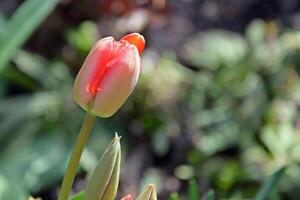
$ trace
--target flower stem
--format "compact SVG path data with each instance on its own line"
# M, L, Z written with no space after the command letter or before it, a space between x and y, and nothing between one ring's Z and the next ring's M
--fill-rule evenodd
M68 197L71 190L74 179L80 159L81 156L84 148L87 142L92 128L95 120L95 116L91 115L92 114L87 113L83 123L82 125L78 136L72 150L71 157L68 164L67 170L64 177L60 191L59 195L58 200L68 200Z

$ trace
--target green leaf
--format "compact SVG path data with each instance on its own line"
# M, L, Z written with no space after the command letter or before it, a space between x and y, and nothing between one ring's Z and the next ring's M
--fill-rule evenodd
M1 43L0 60L0 72L6 67L8 62L14 54L17 49L25 42L32 33L39 25L49 14L54 8L58 1L56 0L27 0L21 5L8 22L3 34L1 34L2 38L0 38Z
M69 200L84 200L84 192L82 191L78 193L71 197Z
M2 13L0 13L0 39L2 38L1 37L4 32L7 22L6 18L4 17ZM0 40L0 44L1 44L1 40Z
M257 47L257 45L259 45L263 42L265 35L266 23L264 21L260 20L253 20L247 27L246 32L246 36L248 40L249 40L251 45L253 45L253 47Z
M30 122L30 120L36 117L45 116L45 113L51 113L51 111L59 109L61 105L63 100L58 93L50 92L38 92L32 95L21 95L12 98L0 99L0 117L5 116L5 119L0 120L0 138L1 138L10 133L10 132L17 123L20 127L24 122Z
M70 82L69 80L72 79L67 66L62 63L58 62L50 62L42 57L36 54L24 51L18 50L13 59L14 63L15 63L18 70L24 74L23 76L27 76L27 79L31 78L41 85L44 88L49 89L53 89L59 87L60 89L62 84L66 84ZM6 70L3 72L10 71ZM12 68L7 68L10 69Z
M6 93L7 89L7 81L3 79L0 79L0 95L1 99Z
M33 136L31 135L40 127L26 127L23 133L19 133L18 137L14 138L5 149L1 149L0 159L1 157L0 169L1 173L10 181L18 187L26 191L36 192L42 190L40 189L49 187L59 180L63 175L65 169L66 159L65 159L68 155L71 145L71 140L65 135L63 130L54 130L58 134L46 133ZM8 189L10 193L14 193L15 189L11 187ZM7 198L0 198L1 200Z
M285 168L286 167L282 167L272 174L263 184L256 195L254 199L257 200L263 200L267 199L268 196L273 192L277 185L280 180L284 174Z
M206 200L214 200L215 198L215 194L213 190L209 190L206 195Z
M174 192L172 193L171 194L169 198L169 200L180 200L180 198L178 194L179 193Z
M243 59L248 51L248 47L246 42L244 38L240 35L232 32L220 30L213 30L202 33L200 33L194 37L189 38L189 40L185 43L184 48L184 59L188 61L195 66L200 67L204 67L210 69L217 69L222 64L227 64L231 66L236 63Z
M19 187L13 183L8 179L0 174L0 199L7 200L15 200L26 199L27 193L24 191Z
M82 22L78 28L70 30L67 32L66 36L68 43L72 45L74 47L79 50L83 53L87 53L91 48L95 42L96 42L99 37L99 32L98 34L97 26L94 22L90 21L84 21L86 22Z
M7 81L7 82L11 82L19 87L32 91L37 88L37 84L29 77L24 74L17 69L13 67L11 67L11 64L8 64L9 67L3 70L1 74L0 78Z
M191 200L198 200L200 199L200 195L198 189L198 185L196 181L195 180L191 180L189 183L188 194L188 199Z

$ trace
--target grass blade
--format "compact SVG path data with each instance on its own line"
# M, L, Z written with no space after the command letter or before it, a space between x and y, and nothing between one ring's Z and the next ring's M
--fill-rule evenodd
M286 167L282 167L272 174L263 184L256 195L254 199L257 200L264 200L273 192L276 187L278 183L284 174L285 168Z

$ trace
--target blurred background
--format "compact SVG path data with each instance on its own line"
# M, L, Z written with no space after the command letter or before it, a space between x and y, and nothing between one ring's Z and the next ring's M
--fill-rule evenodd
M139 32L145 36L147 43L142 60L142 72L137 88L119 112L109 119L98 119L82 159L80 172L75 182L75 192L84 188L86 172L92 169L116 130L122 137L122 149L123 153L122 174L118 198L130 192L134 196L148 183L156 183L159 199L167 200L172 192L177 192L182 199L186 199L195 187L203 200L214 194L216 199L251 199L258 195L258 191L268 193L268 199L299 199L300 179L300 76L300 2L296 0L95 0L86 1L73 0L0 0L0 200L24 200L30 195L48 200L55 200L62 179L69 153L84 116L84 111L74 103L71 92L74 79L92 45L100 38L111 35L118 39L130 32ZM188 184L191 179L195 184Z

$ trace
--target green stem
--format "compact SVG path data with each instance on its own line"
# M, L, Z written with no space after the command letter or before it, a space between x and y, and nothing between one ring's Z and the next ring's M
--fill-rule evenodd
M78 136L72 150L71 157L68 164L67 170L64 177L60 191L59 195L58 200L68 200L68 197L71 190L75 175L76 175L77 168L79 164L80 158L82 154L84 148L88 140L90 132L93 126L95 120L95 116L91 115L92 114L87 113L83 123L82 125Z

